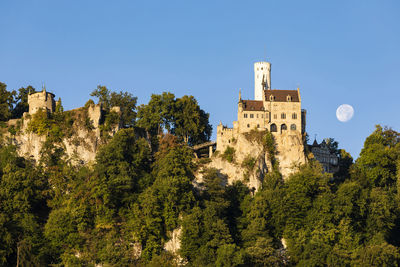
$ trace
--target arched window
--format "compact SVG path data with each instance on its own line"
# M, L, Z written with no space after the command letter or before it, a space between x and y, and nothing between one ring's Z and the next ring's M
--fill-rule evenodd
M258 129L260 127L258 123L257 126Z
M286 119L286 114L285 113L281 113L281 119Z
M247 124L247 127L250 128L250 124Z
M287 97L287 101L290 102L292 101L292 98L289 94Z
M281 127L281 132L288 130L287 129L287 128L286 124L282 124Z
M270 132L277 132L277 128L276 124L271 124L270 128Z
M270 101L274 101L275 99L276 98L272 95L270 95Z
M296 125L295 124L291 124L290 129L292 130L296 130Z
M297 119L297 114L296 113L292 113L292 119Z

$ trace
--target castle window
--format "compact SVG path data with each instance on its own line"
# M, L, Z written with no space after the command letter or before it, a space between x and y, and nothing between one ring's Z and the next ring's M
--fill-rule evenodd
M260 127L258 123L257 126L258 129Z
M285 113L281 113L281 119L286 119L286 114Z
M295 124L291 124L290 129L292 130L296 130L296 125Z
M292 101L292 98L289 94L287 97L287 101L290 102Z
M254 114L250 114L250 118L254 118Z
M263 114L261 114L261 118L263 118Z
M244 113L244 118L247 118L248 117L247 113Z
M250 128L250 124L247 124L247 127Z
M292 119L297 119L297 114L295 113L292 114Z
M286 124L282 124L281 127L281 132L288 130L287 129L287 128Z
M256 117L258 118L259 116L257 113Z
M277 119L277 114L274 114L274 119Z
M277 128L276 124L271 124L270 128L270 132L277 132Z
M270 95L269 99L270 97L270 101L274 101L275 99L276 98L272 95Z

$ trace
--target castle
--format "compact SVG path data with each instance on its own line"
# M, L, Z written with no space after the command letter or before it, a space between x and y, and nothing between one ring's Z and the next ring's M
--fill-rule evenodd
M271 84L271 63L267 62L256 62L254 65L254 79L255 83L254 90L254 100L242 100L240 91L239 94L237 120L233 122L233 128L229 128L221 123L217 126L217 151L224 152L228 146L233 146L233 141L238 139L239 135L250 131L254 129L270 131L273 135L277 144L278 156L281 166L281 171L284 175L289 174L293 164L305 163L304 144L304 140L306 121L306 111L301 108L301 101L300 90L282 90L272 89Z

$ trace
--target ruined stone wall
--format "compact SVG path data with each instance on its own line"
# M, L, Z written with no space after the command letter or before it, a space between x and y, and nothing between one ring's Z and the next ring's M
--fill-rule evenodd
M100 121L102 117L102 105L100 104L96 104L98 105L90 105L88 108L88 116L91 121L92 121L93 125L94 128L98 128L100 123Z
M217 146L216 150L218 151L222 151L223 152L226 148L227 146L231 145L231 142L233 142L235 138L234 130L233 128L229 128L225 126L221 125L223 124L221 122L217 127Z

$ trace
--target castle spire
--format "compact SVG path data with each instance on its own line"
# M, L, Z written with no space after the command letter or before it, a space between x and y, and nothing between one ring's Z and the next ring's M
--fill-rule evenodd
M241 95L241 87L239 90L239 101L241 101L242 100Z

